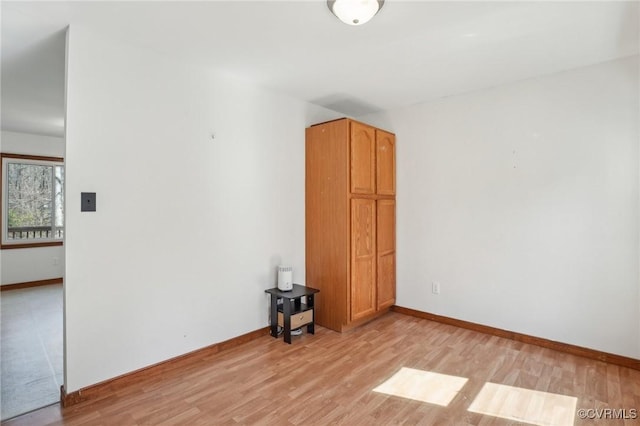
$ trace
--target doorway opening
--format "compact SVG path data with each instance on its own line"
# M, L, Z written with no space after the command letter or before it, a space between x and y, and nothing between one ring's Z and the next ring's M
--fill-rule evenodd
M2 169L1 240L0 343L1 421L59 402L60 388L64 383L64 294L63 289L65 265L64 232L64 167L65 143L66 30L33 22L15 6L3 4L1 33L1 132L0 147L3 163Z

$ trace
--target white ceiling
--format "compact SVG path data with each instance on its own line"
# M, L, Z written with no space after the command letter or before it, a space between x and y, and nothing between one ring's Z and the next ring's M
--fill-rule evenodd
M381 12L366 25L355 27L342 24L327 10L326 1L235 1L164 2L2 2L2 129L26 131L25 127L34 126L32 132L62 134L64 65L64 34L59 31L71 24L89 25L109 37L172 57L177 61L191 62L234 74L271 89L354 116L376 111L398 108L453 95L632 55L639 54L639 2L594 1L580 2L386 1Z

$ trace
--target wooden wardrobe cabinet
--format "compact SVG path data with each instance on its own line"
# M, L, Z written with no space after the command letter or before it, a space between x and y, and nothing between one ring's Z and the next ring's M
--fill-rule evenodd
M337 331L343 331L367 321L386 311L395 301L395 138L393 134L350 119L341 119L312 126L306 129L306 284L321 291L315 309L316 323Z

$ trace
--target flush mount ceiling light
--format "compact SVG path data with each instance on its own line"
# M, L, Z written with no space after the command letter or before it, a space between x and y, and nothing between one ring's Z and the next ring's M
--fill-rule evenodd
M343 22L350 25L361 25L369 21L374 16L375 16L382 7L384 3L384 0L327 0L328 7L335 16Z

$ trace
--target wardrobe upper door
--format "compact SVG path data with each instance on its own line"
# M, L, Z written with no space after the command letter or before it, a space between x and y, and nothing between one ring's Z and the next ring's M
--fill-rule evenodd
M351 122L350 143L350 187L351 193L358 194L375 194L376 176L376 163L375 158L376 150L375 129L371 127L355 122Z
M377 193L381 195L395 195L396 190L395 179L395 135L381 130L376 130L376 155Z

